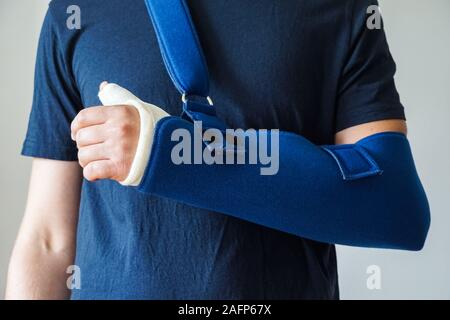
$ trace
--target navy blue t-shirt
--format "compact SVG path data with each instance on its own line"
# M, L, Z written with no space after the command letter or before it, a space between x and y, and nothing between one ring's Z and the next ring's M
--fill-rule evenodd
M358 124L384 119L405 119L393 79L396 67L390 54L383 30L371 30L366 27L367 7L377 1L363 0L287 0L283 1L263 0L187 0L207 61L211 78L211 95L217 107L218 115L233 128L275 128L300 134L317 144L332 144L336 132ZM116 298L161 299L293 299L297 298L334 299L339 298L335 250L333 245L308 240L221 214L198 209L170 200L146 195L109 180L93 182L83 181L77 241L76 263L81 269L81 289L72 291L73 299ZM43 25L37 57L34 98L28 131L22 153L29 156L70 161L77 161L77 149L70 137L70 122L82 108L100 104L97 94L100 81L107 80L127 88L145 101L158 105L174 116L181 113L180 97L166 72L157 43L143 0L54 0L51 4ZM66 25L68 5L79 5L81 12L81 30L69 30ZM235 201L233 186L229 186L229 201Z

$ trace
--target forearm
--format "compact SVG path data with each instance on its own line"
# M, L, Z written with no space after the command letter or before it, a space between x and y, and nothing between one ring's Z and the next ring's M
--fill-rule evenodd
M53 250L44 242L29 242L25 241L22 243L17 243L14 249L9 266L6 293L6 299L68 299L70 296L70 291L67 286L66 282L69 276L66 272L68 266L72 265L74 260L74 249L72 248Z
M418 250L423 246L429 226L429 209L427 199L417 174L408 141L404 134L391 132L368 136L354 144L335 146L316 146L302 136L286 132L280 132L279 141L268 136L264 130L253 131L257 136L250 139L256 142L251 151L247 149L245 164L230 164L228 160L230 152L215 148L224 141L233 141L237 136L225 139L226 124L216 117L214 107L200 102L185 100L182 117L159 117L153 114L157 107L143 102L128 91L114 84L107 84L99 94L103 103L114 105L144 104L156 126L149 127L147 135L140 135L139 144L147 147L136 153L133 162L140 162L139 168L147 168L132 181L141 181L138 187L140 191L176 200L194 206L215 211L303 237L323 242L357 246ZM82 147L80 162L84 167L84 176L91 180L110 178L122 182L129 170L130 151L123 148L110 153L90 150ZM104 107L74 119L72 130L73 135L81 147L85 142L83 128L91 126L105 111ZM272 159L279 164L279 168L267 167L261 162L253 164L257 152L261 158L261 138L270 144L279 146L279 157L270 151ZM122 146L132 144L137 139L131 134L125 134L120 137L112 137L110 144ZM215 128L217 135L210 131L204 134L213 134L215 142L206 148L202 129ZM134 117L124 115L118 118L112 114L107 122L120 122L124 125ZM101 150L102 139L92 129L88 129L99 144L96 148ZM147 158L138 155L145 149ZM238 155L232 151L231 160ZM151 138L142 140L143 136Z
M148 168L139 190L184 202L191 205L227 214L269 227L318 241L357 246L407 249L416 250L421 248L428 229L429 219L428 203L415 169L409 145L404 135L395 133L373 136L361 141L357 147L370 154L380 167L380 171L365 177L344 180L338 164L328 152L300 136L280 133L280 171L274 176L260 176L260 165L184 165L175 165L171 158L171 151L175 143L170 141L170 134L180 126L192 131L192 124L172 118L162 120L157 129ZM349 146L349 165L360 153L353 154L353 146Z
M30 181L26 210L11 257L8 273L6 299L67 299L70 293L66 284L66 280L70 275L66 273L67 268L74 263L74 259L76 243L76 231L80 198L81 176L80 168L76 162L70 162L41 159L34 159Z

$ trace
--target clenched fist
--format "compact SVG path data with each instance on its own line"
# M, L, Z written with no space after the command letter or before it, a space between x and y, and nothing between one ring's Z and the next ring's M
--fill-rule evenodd
M115 84L104 82L100 86L99 97L103 105L84 109L76 116L71 125L71 137L77 143L79 164L83 167L83 175L87 180L92 181L103 179L113 179L125 185L139 185L149 158L156 122L163 117L168 116L166 112L156 106L143 102L127 90Z

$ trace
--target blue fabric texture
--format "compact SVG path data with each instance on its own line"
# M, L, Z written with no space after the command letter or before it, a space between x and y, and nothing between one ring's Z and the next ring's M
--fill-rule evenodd
M331 145L336 132L354 125L382 119L404 119L404 112L394 85L395 64L390 54L383 30L369 30L365 27L367 6L377 2L366 0L296 0L272 1L187 0L188 5L207 61L210 78L210 94L214 101L217 117L233 128L278 129L302 136L315 145ZM81 270L81 289L72 291L72 299L119 298L156 299L271 299L335 299L339 297L335 249L333 245L311 240L159 196L145 194L112 181L105 180L94 182L83 181L78 227L76 261ZM77 147L70 138L70 123L81 109L101 104L97 96L99 84L105 80L120 84L144 100L157 105L173 115L181 115L180 96L165 69L158 43L143 0L53 0L42 29L37 56L34 98L22 154L29 156L70 161L77 161ZM81 30L69 30L66 25L69 5L78 5L81 10ZM239 203L239 194L231 193L233 186L229 181L229 202ZM337 182L341 174L331 163ZM322 150L329 161L335 163L331 156ZM382 163L371 153L382 169ZM395 190L396 195L405 190Z
M280 132L280 167L277 174L269 176L260 175L261 165L249 164L174 164L171 157L172 149L178 142L171 141L172 131L183 127L194 135L194 125L177 117L163 119L158 123L150 160L142 182L137 188L141 191L165 197L201 208L216 211L302 237L323 242L355 246L416 250L422 249L428 231L430 220L428 201L417 174L408 141L403 134L390 132L372 135L346 148L355 152L337 153L339 160L300 136L284 132ZM352 179L345 179L339 170L343 166ZM236 200L230 202L230 195ZM333 155L335 150L329 149Z
M170 124L164 123L157 127L156 141L152 147L152 156L142 182L137 188L141 191L169 198L197 207L229 214L235 217L318 241L357 246L417 250L423 248L430 222L428 201L415 169L409 145L406 136L386 133L372 136L352 145L324 146L315 150L312 144L300 136L294 138L292 134L282 132L280 142L282 167L275 177L260 176L260 165L223 165L224 159L218 164L175 164L171 157L175 146L171 137L174 130L187 127L185 121L173 117ZM201 49L198 45L196 31L190 20L188 10L171 12L170 7L185 6L184 0L146 0L148 7L155 7L149 13L153 21L165 20L173 22L162 26L154 23L167 70L172 75L174 69L195 82L209 83L208 73L192 74L196 64L206 65ZM213 107L188 101L183 104L183 117L193 121L193 126L188 126L191 138L195 136L194 127L199 120L207 127L223 130L226 125L216 117ZM375 151L383 166L387 164L387 170L382 177L373 177L383 173L375 159L369 154ZM194 65L186 69L184 65L186 55L182 48L193 46L196 50L187 50L187 56ZM229 193L238 195L236 202L229 202ZM178 39L177 34L183 34L191 43ZM345 184L334 174L339 169ZM374 146L364 146L368 140L376 141ZM323 149L331 155L335 163L330 162ZM400 195L390 191L409 190ZM394 159L389 159L394 150L398 151ZM194 149L190 143L192 149L190 158L194 158ZM174 84L178 86L176 78L172 77ZM348 182L367 178L363 181ZM165 54L172 50L173 55Z
M184 1L176 0L145 0L146 5L158 39L160 50L170 76L175 85L180 92L205 97L209 95L209 80L207 67L199 41L195 28L191 19L188 7Z
M199 103L193 104L183 103L183 114L193 121L191 126L180 118L163 119L162 124L157 126L149 163L142 182L137 188L141 191L169 198L194 206L223 213L258 224L318 241L357 246L417 250L423 247L429 227L430 219L428 201L415 169L410 148L405 135L393 133L376 134L351 145L316 147L299 135L281 132L279 160L283 162L281 168L271 178L261 175L260 165L250 164L225 164L224 154L221 150L222 159L216 164L175 163L172 158L176 143L171 134L179 128L189 129L190 137L195 137L194 128L196 121L204 121L208 126L223 130L224 125L216 117L212 107ZM171 24L163 26L154 25L160 41L160 46L169 74L174 69L191 78L204 78L202 82L210 82L207 74L192 75L192 68L184 68L184 53L182 49L194 44L197 51L188 50L188 55L194 65L203 60L203 53L196 40L193 44L181 42L173 34L184 34L188 40L197 39L196 30L190 22L188 10L171 12L170 7L179 6L185 7L184 0L146 0L149 7L156 6L149 12L153 20L173 20ZM386 170L383 174L376 160L370 155L372 151ZM189 143L191 155L189 159L195 158L193 144ZM238 195L235 202L229 202L229 195ZM164 54L172 49L181 56ZM207 146L202 143L201 155ZM328 158L324 150L331 156L335 163ZM405 190L399 196L395 190ZM336 175L339 168L342 178ZM221 146L214 151L225 149Z
M182 118L192 122L197 121L202 121L202 127L206 129L209 128L215 128L221 130L225 130L227 127L225 123L217 117L215 107L194 101L189 100L183 103L183 111L181 116Z

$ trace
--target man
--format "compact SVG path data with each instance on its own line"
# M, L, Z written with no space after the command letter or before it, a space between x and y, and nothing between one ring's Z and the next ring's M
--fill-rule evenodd
M51 3L43 26L37 61L35 93L23 154L34 158L27 209L13 254L9 271L7 298L68 298L66 268L75 263L80 269L81 287L71 291L74 299L116 298L159 299L294 299L298 298L335 299L339 298L335 250L333 245L310 240L215 212L200 209L172 200L140 193L116 182L126 178L136 151L139 132L139 113L132 107L124 105L99 107L98 86L105 80L121 84L143 100L161 107L170 115L181 113L179 97L165 70L156 39L143 2L115 0L103 1L79 0L77 4L81 10L81 30L69 30L66 26L66 9L74 1L56 0ZM200 1L187 1L209 66L212 92L219 116L232 128L276 128L301 135L315 144L351 144L378 132L394 131L406 134L403 109L393 82L395 67L382 30L371 30L366 27L367 8L376 2L355 0L273 1ZM87 118L84 107L95 107L105 118L92 121L92 111ZM229 198L232 202L236 195L230 187ZM90 128L88 135L80 135L83 128ZM85 179L81 185L82 165ZM118 159L112 167L110 159Z

